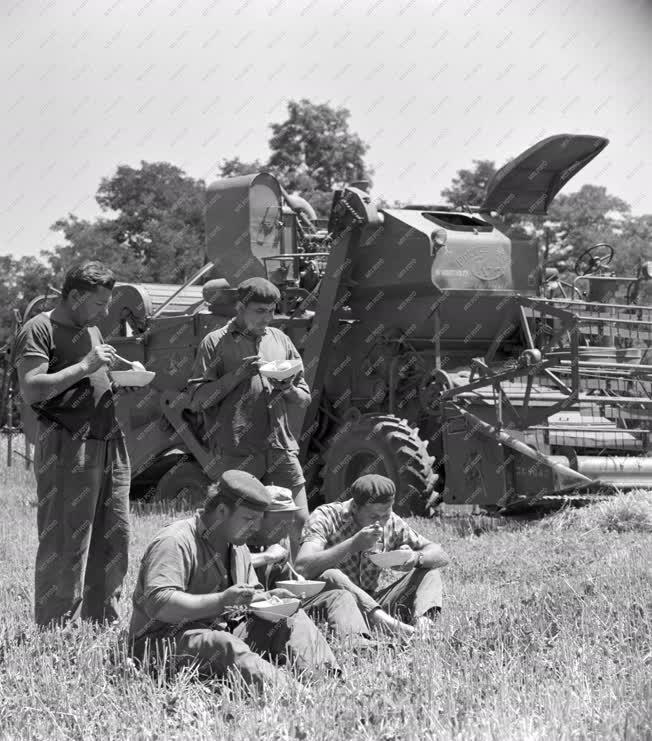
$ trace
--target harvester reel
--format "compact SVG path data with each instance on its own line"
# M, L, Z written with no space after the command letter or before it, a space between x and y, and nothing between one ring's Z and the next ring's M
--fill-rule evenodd
M325 456L325 462L322 472L323 485L322 492L326 503L349 498L351 484L360 476L370 473L375 473L387 476L395 482L397 492L394 510L400 515L425 515L428 508L436 505L435 486L439 477L433 471L434 458L428 454L426 443L420 437L417 431L405 421L393 415L373 415L364 415L355 421L347 421L333 436Z
M607 267L611 262L614 256L614 249L609 243L599 243L583 251L575 263L574 272L580 277L597 273L602 269Z

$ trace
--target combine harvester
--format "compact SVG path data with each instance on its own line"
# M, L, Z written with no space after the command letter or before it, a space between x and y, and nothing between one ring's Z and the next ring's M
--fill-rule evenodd
M541 274L536 245L508 239L495 212L543 213L563 184L606 145L606 140L591 136L560 135L541 141L496 175L488 189L484 205L468 213L442 209L376 209L362 183L335 191L327 231L317 232L309 205L287 194L272 174L262 173L218 181L208 188L206 205L207 263L185 286L118 284L109 315L101 331L122 356L142 363L157 374L150 387L121 395L118 409L132 461L135 494L148 488L153 499L170 500L183 495L197 502L220 471L202 436L201 421L191 408L186 388L198 345L207 333L223 325L235 314L235 286L249 276L271 277L281 289L282 299L274 324L285 330L301 352L314 401L293 418L311 505L340 498L354 479L369 470L385 473L398 484L397 512L425 515L439 502L505 511L565 501L586 501L613 491L613 486L648 486L652 472L651 459L645 456L569 456L560 440L570 426L560 415L581 413L583 404L580 318L577 313L540 298ZM300 263L308 259L320 260L324 268L320 283L311 293L297 286ZM210 270L221 277L198 287L193 285ZM568 360L568 374L563 380L554 372ZM595 430L583 425L583 433L605 432L603 422Z
M614 255L613 246L601 242L586 250L575 263L574 271L577 277L570 284L561 281L555 271L551 271L543 288L545 297L551 305L573 311L580 321L582 340L579 350L582 363L581 389L591 398L584 405L584 410L593 414L595 419L615 423L622 433L598 435L593 444L611 452L625 448L633 452L648 453L652 421L652 307L638 304L642 285L652 277L652 262L641 261L635 277L618 276L608 269ZM554 350L547 355L559 358L559 366L552 369L561 378L568 377L570 370L569 360ZM575 454L586 445L586 438L566 441Z

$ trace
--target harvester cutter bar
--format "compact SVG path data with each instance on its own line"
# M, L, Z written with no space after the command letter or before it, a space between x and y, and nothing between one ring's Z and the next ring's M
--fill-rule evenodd
M602 314L605 310L614 311L622 310L630 313L649 314L652 319L652 307L648 306L641 306L633 304L606 304L598 302L594 302L575 300L561 300L537 298L530 299L534 304L549 305L559 308L568 310L568 306L572 310L579 307L586 311L594 311Z
M571 507L575 506L578 507L603 502L608 500L613 496L615 492L600 494L552 494L544 495L537 501L542 504L547 504L556 509L566 506Z

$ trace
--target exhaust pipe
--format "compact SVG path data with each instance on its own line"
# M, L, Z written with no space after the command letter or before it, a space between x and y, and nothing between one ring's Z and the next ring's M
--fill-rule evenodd
M645 488L652 488L652 457L583 456L577 456L573 463L577 472L597 481L624 489ZM571 466L569 459L563 456L550 456L556 463L567 467Z

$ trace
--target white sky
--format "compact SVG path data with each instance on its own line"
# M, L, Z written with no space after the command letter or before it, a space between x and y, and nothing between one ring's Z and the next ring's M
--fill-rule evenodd
M555 133L585 133L607 136L612 142L563 192L572 192L588 181L601 185L631 203L634 213L652 212L652 82L651 77L652 3L638 0L244 0L3 0L1 42L4 113L2 117L2 204L0 253L34 254L57 243L59 236L49 231L51 223L70 212L89 219L99 212L93 197L103 176L111 176L118 164L139 165L140 161L170 161L198 179L215 180L218 164L224 157L266 158L270 123L285 120L287 100L305 98L350 109L350 127L371 145L366 160L375 169L374 194L390 199L436 202L457 171L475 159L493 159L499 166L538 140Z

